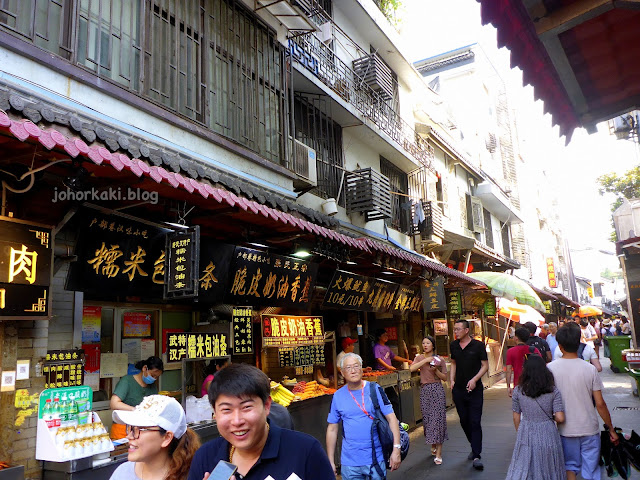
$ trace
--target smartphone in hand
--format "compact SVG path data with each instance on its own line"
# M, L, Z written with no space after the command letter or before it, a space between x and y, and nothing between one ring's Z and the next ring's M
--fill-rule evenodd
M230 480L231 478L237 470L237 466L223 460L220 460L214 469L209 476L208 480Z

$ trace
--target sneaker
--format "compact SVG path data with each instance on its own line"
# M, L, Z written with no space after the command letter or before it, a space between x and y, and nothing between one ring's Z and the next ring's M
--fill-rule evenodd
M473 461L473 468L477 470L483 470L484 468L484 466L480 458L475 458Z
M467 459L471 461L472 459L473 461L475 457L476 458L474 454L474 452L472 452L468 455Z

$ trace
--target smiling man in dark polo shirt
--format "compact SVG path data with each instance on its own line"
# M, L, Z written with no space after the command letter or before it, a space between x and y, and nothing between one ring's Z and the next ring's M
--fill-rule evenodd
M473 467L481 471L484 467L481 460L482 440L481 420L483 404L483 386L480 378L488 371L488 359L484 343L469 337L469 323L465 320L457 320L454 325L454 332L456 339L450 345L452 363L451 368L451 377L452 394L461 425L466 436L471 445L472 452L468 456L468 460L473 460Z
M281 428L267 420L271 405L269 378L254 366L238 363L227 367L216 374L209 389L209 399L213 406L218 429L221 436L206 443L195 453L187 480L202 480L213 470L220 460L229 461L238 467L233 480L294 480L331 479L335 477L332 467L318 440L306 434Z

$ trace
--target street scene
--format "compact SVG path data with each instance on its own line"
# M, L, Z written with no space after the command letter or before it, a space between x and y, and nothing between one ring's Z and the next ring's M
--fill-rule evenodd
M636 478L640 469L640 87L640 12L636 1L513 0L0 0L0 426L0 480L394 480L450 477L558 480Z

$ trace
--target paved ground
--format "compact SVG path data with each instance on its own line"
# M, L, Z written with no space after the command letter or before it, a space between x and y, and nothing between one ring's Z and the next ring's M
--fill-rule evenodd
M455 409L450 410L447 415L449 438L443 449L443 464L439 466L435 465L429 448L425 445L421 426L411 433L411 450L399 470L388 474L388 480L416 480L440 478L498 479L505 477L510 461L516 436L511 413L511 401L507 394L505 384L502 382L485 391L482 426L484 435L483 450L484 471L476 471L466 458L471 449L460 426ZM611 412L614 425L629 431L633 428L640 433L640 400L632 395L632 387L635 383L631 377L623 373L615 374L609 369L610 361L604 357L601 361L603 366L602 378L605 386L604 396ZM631 478L640 478L640 473L633 471ZM626 410L619 407L631 407L639 410ZM607 479L606 474L603 470L602 478Z

